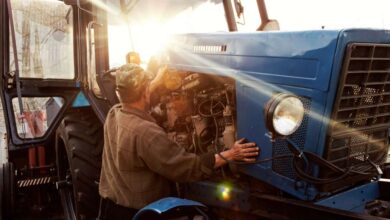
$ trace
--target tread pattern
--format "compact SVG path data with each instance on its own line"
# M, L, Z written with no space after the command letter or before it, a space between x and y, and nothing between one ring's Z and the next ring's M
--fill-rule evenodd
M71 171L75 202L76 213L77 219L95 219L99 210L99 204L100 198L98 192L98 185L101 167L101 156L103 148L103 128L101 123L91 109L78 109L65 116L61 124L57 130L57 137L62 139L64 143Z
M11 219L13 214L14 208L15 185L14 168L14 167L12 163L6 163L1 165L0 166L0 183L1 181L0 188L1 186L0 193L0 219L2 218L7 219Z

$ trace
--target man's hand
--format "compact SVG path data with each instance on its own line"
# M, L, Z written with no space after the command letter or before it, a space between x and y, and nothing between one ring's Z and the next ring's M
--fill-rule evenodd
M226 159L228 159L236 161L253 162L257 159L255 158L259 153L259 149L254 142L246 143L244 143L245 138L242 138L234 143L233 147L229 150L228 149L230 155L228 156L231 157Z
M245 138L242 138L234 143L233 147L230 149L220 153L225 159L221 158L217 153L215 156L215 168L219 167L225 164L229 161L255 162L256 158L256 157L259 153L259 149L254 142L246 143L244 143Z
M166 75L168 71L167 72L168 67L166 66L164 66L159 69L157 74L154 78L150 83L150 91L151 93L155 91L155 89L161 85L164 81L166 77L165 75Z

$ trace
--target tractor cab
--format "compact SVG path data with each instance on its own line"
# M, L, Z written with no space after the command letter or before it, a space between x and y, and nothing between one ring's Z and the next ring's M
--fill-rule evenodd
M0 64L2 68L1 87L1 96L7 133L6 146L2 153L1 215L5 219L20 215L20 210L26 209L38 215L57 209L51 201L60 200L66 219L96 216L99 202L97 191L100 170L102 143L102 126L107 112L118 100L115 94L113 76L117 67L127 62L138 63L146 69L153 71L161 64L155 52L162 50L171 34L180 32L237 31L236 19L243 19L243 4L239 1L127 1L41 0L9 0L0 2L0 16L1 40ZM209 24L204 12L214 16L213 25Z

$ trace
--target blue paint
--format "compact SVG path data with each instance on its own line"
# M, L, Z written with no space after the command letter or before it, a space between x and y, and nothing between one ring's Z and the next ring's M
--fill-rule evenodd
M73 108L81 107L85 107L90 106L90 104L86 97L85 97L84 93L80 91L79 93L73 102L72 105Z
M336 95L345 51L348 44L353 42L370 43L390 43L390 31L363 29L355 29L351 30L329 30L294 32L223 33L205 34L190 34L177 36L167 53L170 59L168 63L171 67L186 71L192 71L230 77L236 80L237 124L237 133L239 138L244 137L257 143L263 149L259 159L270 158L273 154L273 144L268 134L268 130L265 124L264 109L273 94L283 92L292 93L310 100L310 112L311 116L308 120L307 129L303 143L299 147L304 150L315 153L321 157L324 153L328 125ZM263 164L241 166L240 170L246 174L262 181L266 182L295 197L302 200L312 200L321 193L313 185L304 189L305 184L298 184L295 180L274 172L271 161ZM213 51L207 50L207 46L217 46L226 45L226 51ZM206 46L204 51L194 51L194 47Z
M310 32L295 32L241 33L190 34L181 36L176 39L174 43L181 42L183 43L172 46L169 55L172 66L180 66L191 69L202 69L206 72L223 75L227 75L225 71L230 70L239 74L249 74L261 79L269 83L282 83L286 85L304 87L316 89L327 90L333 58L336 47L338 31L314 31ZM227 52L215 54L209 53L195 54L193 51L193 45L227 45Z
M161 214L175 208L180 207L188 207L192 206L197 207L201 207L206 208L204 207L206 206L201 203L194 201L191 200L172 197L168 197L159 200L148 205L143 208L139 211L137 213L133 218L133 220L137 220L137 219L141 218L142 214L146 212L154 212L158 214Z
M373 182L368 184L356 187L350 190L343 192L337 194L317 202L315 203L318 205L349 211L357 212L362 214L364 212L365 204L372 201L376 199L380 196L379 186L377 182Z

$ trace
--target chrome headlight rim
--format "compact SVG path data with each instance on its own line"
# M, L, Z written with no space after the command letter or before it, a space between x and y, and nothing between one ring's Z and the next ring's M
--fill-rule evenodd
M302 124L304 117L305 112L303 103L299 97L295 95L291 94L283 93L279 93L275 95L274 95L268 103L266 109L265 108L266 114L266 124L269 131L275 136L280 136L284 137L289 136L293 134L299 129ZM289 98L293 98L300 102L302 106L302 114L299 121L297 126L289 132L285 133L283 133L275 128L274 121L275 111L279 105L280 104L285 100Z

